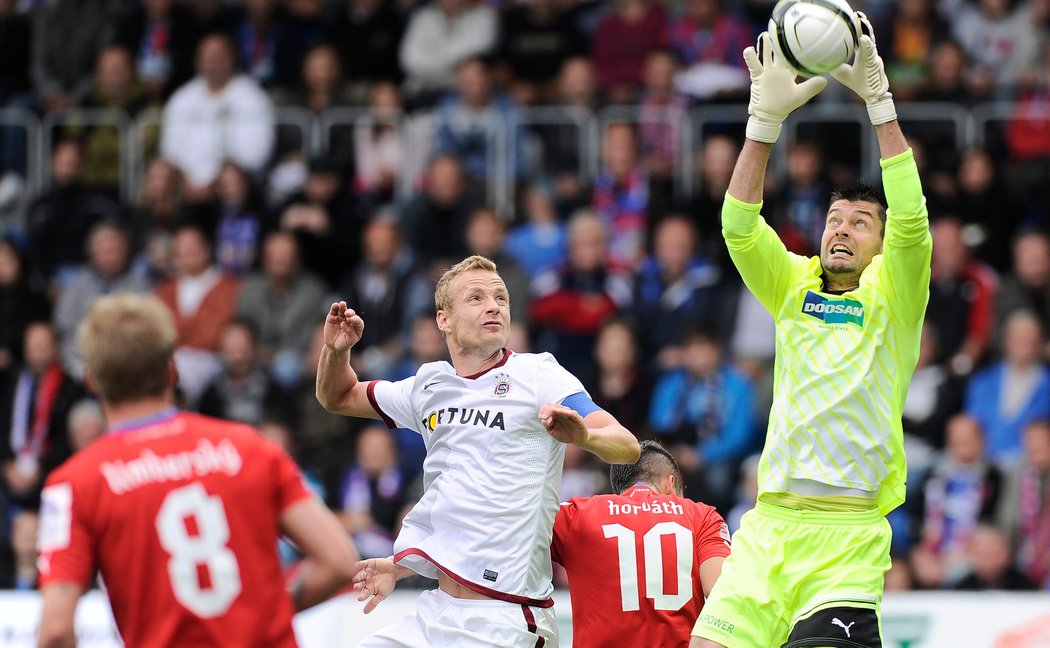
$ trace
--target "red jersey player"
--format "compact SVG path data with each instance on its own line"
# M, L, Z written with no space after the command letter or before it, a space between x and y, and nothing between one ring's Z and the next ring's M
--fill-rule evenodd
M715 508L683 498L681 473L674 458L656 442L644 441L638 462L632 465L613 465L610 469L611 486L616 494L573 499L561 505L553 526L552 557L567 570L572 605L573 647L583 648L625 645L626 639L644 632L644 645L665 648L688 645L691 631L706 598L720 573L722 564L730 549L728 528Z
M153 297L123 295L98 299L78 333L88 386L100 396L109 427L108 434L72 457L49 477L43 494L38 549L43 607L39 646L75 646L73 623L77 600L100 571L119 631L127 645L136 647L183 646L205 647L264 646L285 648L296 645L291 623L294 611L324 600L352 578L357 556L335 517L305 490L298 469L286 454L251 428L180 411L172 407L174 325L164 306ZM282 532L298 544L308 558L288 594L277 555L277 541Z

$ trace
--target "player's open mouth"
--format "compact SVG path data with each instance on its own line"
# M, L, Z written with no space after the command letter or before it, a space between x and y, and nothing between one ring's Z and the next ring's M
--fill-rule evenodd
M829 253L833 255L840 252L846 254L851 257L854 256L853 252L845 246L841 244L835 244L830 248Z
M502 328L503 325L502 322L496 321L488 321L483 323L484 328L485 327Z

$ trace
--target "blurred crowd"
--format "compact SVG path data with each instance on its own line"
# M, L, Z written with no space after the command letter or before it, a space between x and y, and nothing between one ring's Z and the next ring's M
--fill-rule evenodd
M364 556L388 556L403 512L421 493L422 442L416 433L329 415L313 397L323 315L333 298L347 301L367 323L352 360L360 378L399 380L447 353L433 319L433 282L450 263L472 253L495 259L511 294L514 351L550 351L586 385L593 399L640 437L658 439L674 450L686 476L686 495L717 506L733 527L755 500L755 473L772 395L773 321L740 283L720 237L719 212L742 136L749 79L739 53L766 27L769 0L141 0L0 0L0 587L34 587L33 549L41 484L49 471L105 431L102 413L85 390L75 331L96 296L124 291L157 293L177 320L180 404L195 411L252 424L294 455L318 495L336 510ZM919 363L904 408L909 501L892 515L895 558L888 589L1050 589L1050 0L871 0L856 4L870 16L924 179L935 244L930 302ZM780 169L769 178L764 214L792 251L815 254L831 189L858 177L856 134L830 121L789 140ZM980 106L993 101L1006 110L969 149L943 129L904 118L908 106ZM586 115L610 106L630 106L623 119L602 123L593 169L570 120L522 120L533 107ZM740 119L708 125L696 151L685 151L696 172L685 192L677 179L685 121L696 106L737 105ZM607 491L605 466L570 445L561 489L564 498ZM120 191L129 171L121 131L105 124L157 112L160 127L135 133L147 154L132 196ZM287 106L320 117L355 108L353 126L330 129L320 150L276 117ZM28 111L51 124L44 186L31 187L34 142L10 115ZM497 207L489 188L496 173L513 199ZM820 102L832 109L849 99L831 87ZM421 126L402 117L426 114Z

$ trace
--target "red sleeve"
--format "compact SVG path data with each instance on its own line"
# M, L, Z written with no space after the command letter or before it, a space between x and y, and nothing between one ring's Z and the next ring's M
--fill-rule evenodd
M701 564L709 558L726 557L730 554L730 535L727 524L714 508L708 507L706 516L698 517L697 521L700 526L695 530L697 565Z
M304 482L303 476L294 461L281 449L275 445L273 445L276 479L277 510L282 512L300 500L311 495Z
M988 344L992 333L995 296L997 285L995 277L989 269L982 266L975 265L970 268L971 281L976 288L971 305L967 326L969 335L975 342L980 344L982 349Z
M90 523L92 513L90 507L95 498L65 470L58 470L48 480L41 496L40 520L37 545L38 555L39 583L40 587L56 582L67 582L89 588L97 570L96 557L96 541Z

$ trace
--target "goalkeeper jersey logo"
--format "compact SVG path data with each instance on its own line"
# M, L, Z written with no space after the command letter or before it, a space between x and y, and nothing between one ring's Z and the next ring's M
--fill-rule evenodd
M824 297L808 290L802 308L803 313L829 324L853 324L863 327L864 323L864 307L860 302L854 299L846 298L837 299Z

